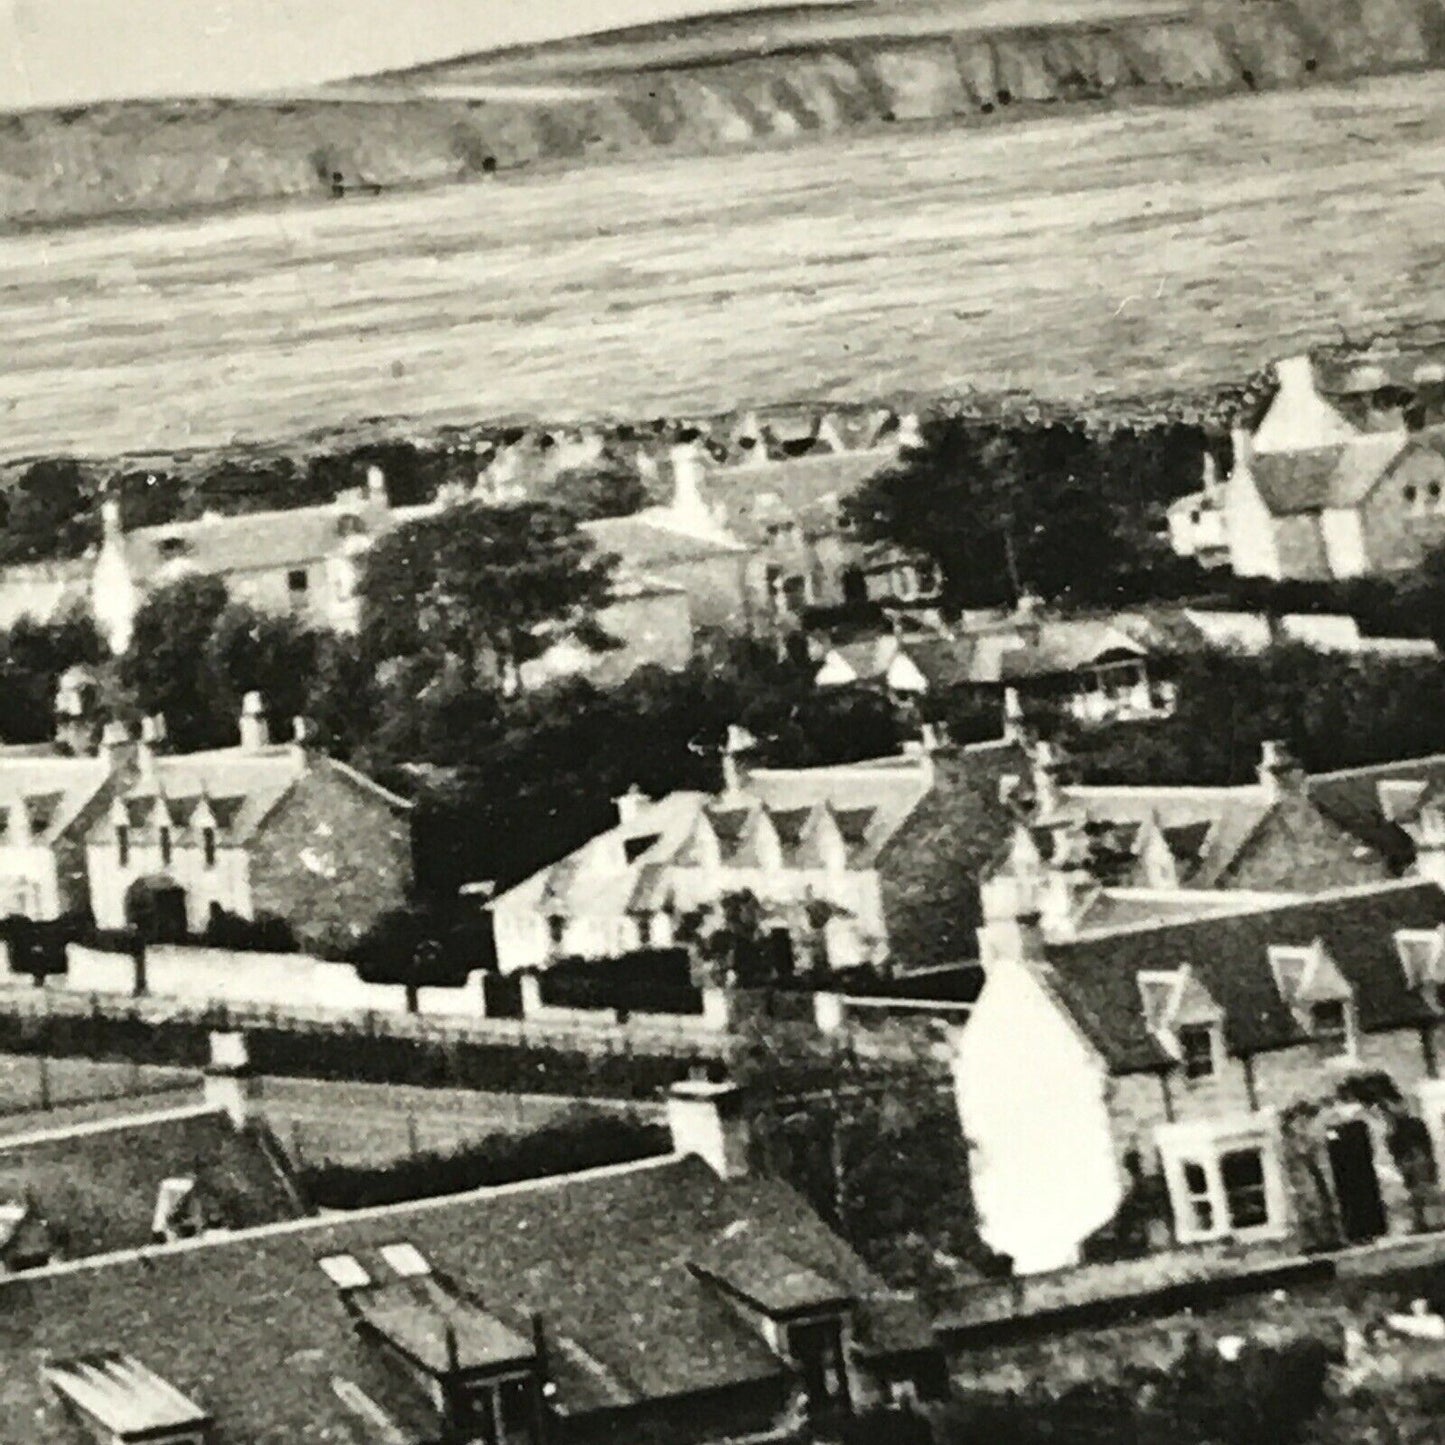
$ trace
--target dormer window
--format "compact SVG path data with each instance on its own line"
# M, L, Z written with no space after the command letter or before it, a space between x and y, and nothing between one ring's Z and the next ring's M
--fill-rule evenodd
M1328 1056L1336 1056L1351 1053L1353 1049L1350 1009L1347 1003L1341 1000L1327 1000L1314 1003L1310 1006L1309 1015L1311 1036L1322 1053Z
M1212 1078L1217 1074L1217 1028L1210 1024L1180 1026L1176 1033L1180 1048L1181 1061L1185 1076L1188 1080L1200 1080Z

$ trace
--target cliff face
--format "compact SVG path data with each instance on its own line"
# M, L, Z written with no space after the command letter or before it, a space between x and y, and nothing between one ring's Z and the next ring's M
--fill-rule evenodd
M1243 90L1441 64L1445 59L1445 0L1208 0L1192 11L1033 27L895 35L840 32L815 42L800 38L761 54L734 47L681 56L661 46L656 64L639 59L637 44L611 57L605 44L581 65L575 43L549 73L545 50L508 70L506 57L363 82L291 101L128 103L0 116L0 226L62 224L121 214L158 213L330 193L368 185L392 188L470 180L543 161L573 161L661 146L692 152L776 142L803 133L936 120L995 125L1045 105Z

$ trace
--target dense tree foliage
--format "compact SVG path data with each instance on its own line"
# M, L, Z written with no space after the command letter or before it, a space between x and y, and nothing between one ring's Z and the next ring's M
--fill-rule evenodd
M52 737L56 688L60 675L74 663L99 664L106 658L106 647L88 616L75 614L48 625L21 618L6 632L0 632L0 741L16 743L41 742Z
M1074 735L1069 742L1083 772L1098 782L1228 783L1251 779L1265 738L1285 741L1309 771L1327 771L1445 750L1445 673L1434 661L1369 659L1314 651L1300 646L1279 646L1255 658L1221 652L1182 660L1174 666L1180 701L1175 715L1167 721Z
M27 467L8 489L0 490L0 566L78 556L99 539L99 524L94 507L94 482L84 467L74 460L63 458L38 461Z
M860 536L933 554L944 571L946 602L959 607L1010 603L1027 590L1053 600L1109 601L1199 586L1199 573L1174 558L1163 535L1167 503L1196 484L1206 443L1202 430L1182 425L1094 432L1073 424L1004 425L954 413L926 423L922 443L859 489L847 507Z
M654 500L640 471L634 466L622 460L605 460L593 466L562 471L547 485L543 495L582 521L630 515L640 511Z
M468 502L439 514L413 520L381 537L369 555L361 584L363 652L374 661L426 657L434 664L455 665L469 686L515 685L520 665L544 649L546 639L582 623L606 602L611 588L611 559L597 553L570 513L545 501L503 506Z

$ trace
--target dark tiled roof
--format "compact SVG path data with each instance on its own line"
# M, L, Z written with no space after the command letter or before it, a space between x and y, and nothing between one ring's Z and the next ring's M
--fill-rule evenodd
M299 1210L269 1151L254 1136L236 1131L225 1114L200 1107L157 1116L112 1120L100 1124L0 1139L0 1198L30 1199L66 1257L75 1258L136 1248L149 1244L159 1187L168 1178L195 1177L203 1204L217 1225L237 1230L296 1217Z
M1445 921L1445 894L1430 883L1395 884L1349 890L1299 903L1101 935L1049 946L1044 976L1052 990L1113 1067L1122 1073L1161 1066L1166 1058L1146 1028L1137 979L1140 972L1174 970L1185 963L1226 1013L1225 1036L1232 1053L1250 1054L1301 1042L1298 1025L1279 997L1267 953L1273 945L1307 946L1320 939L1353 989L1361 1026L1367 1032L1412 1025L1430 1017L1421 999L1408 988L1392 937L1398 929L1433 929Z
M1308 779L1308 794L1321 812L1399 869L1409 865L1414 856L1414 846L1406 833L1381 807L1381 784L1420 784L1430 793L1445 785L1445 755L1437 755L1313 776Z
M1302 451L1261 454L1252 458L1249 468L1265 504L1276 517L1359 505L1411 442L1404 431L1367 434L1336 446Z
M670 1160L157 1251L135 1259L21 1276L0 1282L0 1441L40 1445L74 1444L40 1387L38 1365L44 1354L65 1356L123 1341L127 1351L212 1412L226 1445L319 1445L340 1440L370 1445L375 1436L345 1429L356 1421L332 1385L337 1376L391 1406L396 1385L378 1351L361 1341L338 1290L315 1263L321 1257L347 1252L365 1260L383 1245L406 1240L424 1255L443 1286L527 1340L533 1314L539 1316L558 1407L572 1413L780 1378L781 1364L714 1288L698 1280L687 1263L743 1222L765 1245L859 1301L861 1337L896 1352L927 1347L931 1336L918 1310L899 1303L785 1186L763 1180L720 1181L700 1160Z

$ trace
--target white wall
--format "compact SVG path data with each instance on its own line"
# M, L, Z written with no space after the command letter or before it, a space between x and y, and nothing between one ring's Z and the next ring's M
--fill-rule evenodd
M1031 971L1021 964L1000 960L991 964L984 989L958 1039L954 1059L954 1077L963 1132L973 1146L971 1178L982 1238L994 1249L1012 1256L1019 1274L1074 1265L1081 1243L1114 1216L1124 1196L1124 1183L1116 1161L1106 1097L1107 1075L1103 1064Z
M1281 567L1273 518L1259 493L1249 469L1247 460L1237 460L1235 469L1226 486L1226 526L1232 568L1237 575L1279 578Z
M65 990L80 993L132 996L135 988L136 970L135 961L131 955L98 951L78 944L68 944L66 950L67 972L62 982Z
M399 985L375 985L362 982L350 965L321 961L301 954L269 954L176 946L152 946L146 952L147 992L153 995L199 1002L216 1002L350 1012L405 1012L405 990Z

